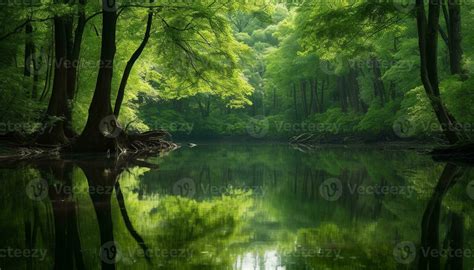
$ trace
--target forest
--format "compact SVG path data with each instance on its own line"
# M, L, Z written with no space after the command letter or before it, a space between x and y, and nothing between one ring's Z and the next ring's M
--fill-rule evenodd
M284 140L304 134L310 141L328 143L397 141L401 140L456 143L469 141L472 130L471 56L473 49L471 31L461 31L471 24L472 9L468 2L454 1L315 1L287 2L245 1L123 2L54 1L45 3L26 0L22 3L6 1L2 8L1 49L1 130L3 138L43 145L66 145L74 151L103 151L130 148L136 136L151 132L160 137L165 131L180 139L257 139ZM141 136L139 142L149 142L149 137Z
M474 24L474 3L470 0L34 0L0 0L0 205L0 269L230 269L234 270L367 269L474 269L473 217L474 185L472 167L474 159L474 33L468 29Z

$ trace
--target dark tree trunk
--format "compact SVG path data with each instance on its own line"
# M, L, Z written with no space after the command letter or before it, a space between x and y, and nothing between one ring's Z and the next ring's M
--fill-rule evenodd
M300 86L301 86L302 99L303 103L304 117L307 117L308 115L307 95L306 90L306 82L305 80L301 80Z
M142 53L149 39L150 35L153 17L152 11L150 11L148 15L145 34L143 39L141 43L129 60L125 68L119 88L116 101L115 103L114 114L117 118L119 117L120 109L123 101L125 89L127 84L130 73L135 63L138 59Z
M440 261L440 256L431 256L431 251L425 257L423 250L439 250L440 243L439 238L439 226L441 211L441 207L443 199L451 187L455 184L456 180L464 174L464 169L460 168L453 164L447 164L445 167L439 180L424 212L422 221L421 230L422 231L420 244L422 249L420 253L420 257L418 263L418 269L427 269L440 270L441 266Z
M202 103L200 98L198 97L196 98L197 102L201 115L202 118L205 118L206 116L206 114L204 106Z
M104 192L100 193L96 192L90 192L90 195L94 208L99 227L101 249L100 247L101 269L115 269L116 265L118 250L114 239L111 199L112 192ZM114 187L117 180L117 173L115 172L115 168L102 166L103 164L98 163L93 165L89 164L81 164L80 166L87 178L90 190L112 190Z
M44 133L39 136L38 142L45 144L50 144L54 145L63 144L68 141L64 131L64 122L63 120L65 116L67 104L66 94L67 80L67 70L65 65L65 61L67 57L65 21L63 17L54 17L55 48L54 75L52 91L47 111L46 120L49 126Z
M37 56L36 53L36 48L33 42L32 43L31 53L32 58L33 72L33 80L32 91L31 93L32 99L37 99L38 95L38 90L39 74L38 69L39 69Z
M311 113L317 113L322 111L320 109L321 105L318 98L318 82L317 78L316 78L311 81L311 98L310 109Z
M106 152L108 151L115 152L117 145L115 138L108 136L104 134L103 125L115 121L111 106L111 88L113 72L113 64L116 48L115 40L116 38L116 22L117 16L115 0L103 0L103 16L102 39L100 62L100 66L96 86L91 104L89 108L88 120L85 127L76 144L76 151L89 152Z
M33 28L30 21L25 26L25 44L24 67L24 77L31 77L33 74L33 81L31 93L31 98L36 99L38 95L38 87L39 75L37 70L38 68L38 63L36 57L36 49L35 44L33 40Z
M66 25L67 40L68 44L67 49L68 47L67 55L69 63L67 73L67 100L68 98L65 123L65 132L67 136L71 138L76 136L73 127L73 120L72 116L73 110L73 103L76 93L76 87L80 53L83 35L85 28L86 22L86 18L84 8L85 4L85 0L81 0L79 1L77 25L73 35L73 20L71 16Z
M324 92L325 88L329 82L328 80L323 80L321 84L321 95L320 112L323 113L324 113Z
M385 88L384 84L382 80L382 73L380 68L380 64L377 58L376 57L372 57L372 63L373 73L374 79L373 77L374 83L374 88L375 96L380 98L381 105L384 106L385 102Z
M309 114L312 114L314 111L314 80L310 80L310 93L309 110Z
M53 54L54 40L52 40L50 45L48 49L47 62L47 67L45 79L45 83L41 94L39 100L41 101L46 97L50 90L52 74L54 59Z
M462 65L462 59L463 51L461 45L462 40L461 29L461 9L460 5L459 0L448 0L449 19L448 32L449 47L450 67L452 74L463 74Z
M357 80L357 71L353 69L352 68L349 72L347 79L349 88L350 89L349 96L349 97L351 101L352 107L355 112L360 112L362 108L360 97L360 91L359 84Z
M298 116L297 101L297 94L296 85L297 84L293 83L293 98L294 106L295 118L296 122L298 120Z
M54 264L53 269L85 269L81 249L81 244L78 231L77 212L77 205L70 191L72 190L72 184L73 164L61 161L50 161L46 164L40 164L38 168L42 177L46 179L54 177L54 184L48 187L48 195L51 202L53 214L55 244L54 251Z
M456 121L444 105L441 98L439 89L437 57L438 39L439 23L441 0L433 0L429 1L429 8L428 23L425 13L424 0L416 0L417 10L417 24L419 40L420 55L421 63L420 67L422 81L427 95L438 120L442 127L444 133L450 144L456 144L462 139L456 130Z
M276 89L277 88L273 87L273 110L276 111L277 104Z
M206 116L209 116L211 112L211 96L209 96L207 97L206 106Z
M341 106L341 108L343 112L347 112L347 107L348 107L347 103L346 86L345 77L344 75L338 77L336 83L336 89L338 89L338 95Z
M464 217L460 214L452 212L450 215L451 219L451 223L448 231L448 235L447 239L448 243L448 248L455 251L460 250L464 250L464 221L465 221ZM449 256L448 260L447 260L445 269L449 270L464 269L463 264L463 256Z
M32 49L33 43L32 36L33 28L30 21L25 26L25 44L24 65L24 75L25 77L29 77L31 76L32 64Z

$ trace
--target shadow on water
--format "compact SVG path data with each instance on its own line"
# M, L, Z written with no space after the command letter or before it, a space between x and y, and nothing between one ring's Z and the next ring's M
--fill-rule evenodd
M458 255L464 253L464 231L465 219L463 214L453 212L449 210L448 217L448 223L446 235L441 248L439 236L440 232L440 220L442 209L442 203L444 198L449 191L466 173L468 168L449 163L445 167L424 212L421 224L421 240L418 265L418 269L430 269L434 270L445 269L463 269L463 255ZM441 260L440 251L444 250L451 252L445 262L445 267L441 268Z
M100 245L97 249L102 269L115 269L115 265L118 251L114 237L114 225L112 219L112 201L116 200L119 207L121 216L128 232L143 251L145 259L150 262L147 245L135 228L130 219L127 210L126 205L119 181L119 176L130 167L138 165L156 168L156 166L139 160L128 161L99 157L80 157L75 159L61 160L42 160L21 165L38 170L42 180L35 181L27 191L31 200L43 200L46 196L51 207L54 232L54 244L52 250L54 250L53 269L88 269L84 263L78 225L78 202L74 199L73 168L80 168L84 174L87 180L89 195L94 209L99 229ZM25 219L25 231L26 247L33 251L37 241L39 218L38 206L33 203L33 220ZM27 264L28 270L33 268L31 259Z
M22 247L26 250L44 250L48 252L40 263L33 255L20 260L14 256L0 257L0 267L24 264L26 269L112 269L121 268L154 269L358 269L472 269L473 260L464 253L472 244L471 217L473 213L468 206L464 184L471 176L469 167L449 163L443 166L413 152L393 151L389 152L355 149L328 149L313 153L301 153L282 146L217 145L177 151L167 156L141 160L116 160L104 157L82 156L57 160L42 160L21 164L0 165L0 174L4 207L1 213L0 225L6 237L0 241L0 247ZM474 198L474 190L467 193ZM22 178L29 182L21 184Z

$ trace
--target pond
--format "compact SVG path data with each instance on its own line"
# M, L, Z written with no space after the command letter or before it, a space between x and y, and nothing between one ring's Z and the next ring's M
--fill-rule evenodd
M0 165L0 190L2 207L0 211L0 269L273 269L438 269L445 264L454 269L473 269L474 263L472 218L474 201L474 182L469 168L452 164L436 163L428 156L413 150L387 149L372 147L321 147L308 152L283 144L261 144L225 143L219 144L202 144L192 148L185 146L173 152L144 160L117 160L108 156L80 157L58 160L42 160L31 163Z

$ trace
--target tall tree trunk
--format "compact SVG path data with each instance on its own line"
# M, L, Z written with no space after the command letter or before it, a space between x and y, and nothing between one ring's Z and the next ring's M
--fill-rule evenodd
M384 106L385 102L385 88L384 84L382 80L382 75L380 67L380 64L377 58L373 56L371 60L372 62L373 73L374 79L374 91L376 96L380 98L381 105Z
M116 126L114 126L114 130L104 129L105 126L109 124L116 125L116 120L111 109L111 91L113 71L113 63L116 50L116 25L117 13L115 0L102 0L103 10L102 43L101 47L100 64L96 86L91 104L89 108L89 112L86 125L75 146L77 151L88 152L99 152L116 151L117 144L115 138L115 131ZM113 132L109 134L105 132Z
M360 91L359 84L357 80L357 71L353 69L352 68L349 72L347 79L349 88L350 90L349 97L351 101L352 107L355 112L361 112L362 108L360 97Z
M33 72L33 80L32 91L31 93L32 99L37 99L38 95L38 89L39 75L38 68L39 70L39 65L36 53L36 48L33 42L32 43L31 54L32 58Z
M139 46L128 61L123 74L116 99L114 111L114 114L118 119L119 115L121 106L123 101L125 89L127 84L130 73L135 63L138 59L142 53L149 39L150 35L153 17L153 13L150 9L148 16L144 38Z
M448 231L447 239L448 243L448 248L454 251L461 250L465 250L464 243L464 226L465 220L463 215L455 212L450 212L450 225ZM463 256L450 256L447 260L445 269L451 270L460 269L464 269L463 264Z
M73 103L76 93L76 87L80 53L83 35L85 28L86 22L85 9L85 0L81 0L79 1L77 25L73 35L73 20L71 16L67 23L66 28L67 34L68 50L67 55L69 64L67 74L67 100L68 98L65 125L65 131L67 136L71 138L77 135L76 134L73 129L73 120L72 116L73 110Z
M297 84L293 83L293 98L294 106L295 118L296 122L298 119L298 115L297 102L296 85Z
M347 112L347 102L346 87L345 76L343 75L337 77L336 85L336 89L338 89L338 93L339 99L341 106L341 108L343 112Z
M441 208L443 199L452 186L455 185L457 179L459 179L466 171L462 168L458 167L454 164L448 163L445 167L440 177L433 193L424 212L421 227L421 236L420 249L429 250L439 250L440 246L439 237L439 225L441 213ZM439 270L441 267L440 260L440 256L433 256L431 252L426 255L421 251L418 262L418 269L428 269ZM459 270L463 268L455 268Z
M210 94L207 98L206 107L206 117L210 116L211 108L211 97Z
M35 44L33 40L33 28L30 21L25 26L25 32L26 36L25 39L24 74L25 77L31 77L33 74L33 79L31 93L31 98L36 99L38 95L38 87L39 75L37 70L38 68L38 63L36 57L36 49Z
M311 88L311 98L310 111L316 113L320 112L321 111L320 109L321 105L319 101L318 94L318 80L317 78L313 78L315 79L311 80L312 87Z
M310 84L310 93L309 110L309 115L311 115L314 111L314 80L311 79L309 80Z
M329 81L326 79L324 79L321 84L321 97L320 101L321 99L320 108L320 113L324 113L324 91L327 84L329 84Z
M419 40L420 57L421 63L420 67L422 81L427 95L438 120L442 127L444 133L450 144L456 144L462 139L456 130L456 121L444 105L441 98L439 89L437 57L438 39L439 23L441 0L433 0L429 1L429 8L428 23L425 12L424 0L416 0L417 14L417 24Z
M25 77L29 77L31 76L32 64L32 42L33 44L32 36L33 28L30 21L25 26L25 41L24 68L24 72L23 72Z
M276 111L277 103L276 91L276 87L273 87L273 111Z
M54 38L53 36L51 43L48 48L47 61L46 60L47 67L45 79L45 83L41 94L39 100L41 101L46 97L50 90L52 74L54 62L53 52L54 42Z
M449 48L450 64L451 74L463 74L462 65L462 58L463 52L461 44L462 40L461 29L461 9L460 5L459 0L448 0L449 19L448 32Z
M307 117L308 115L307 95L306 90L306 82L305 80L301 80L300 86L301 86L302 99L303 103L304 117Z
M198 97L196 98L197 102L201 115L202 118L205 118L206 116L206 114L204 106L202 103L200 98Z
M52 91L47 111L46 121L50 127L42 134L38 137L38 142L45 144L53 144L53 145L66 143L68 140L64 132L64 122L63 120L65 116L67 104L66 96L67 78L67 71L65 63L67 51L65 22L64 17L55 17L54 20L55 59L54 64L54 75Z

